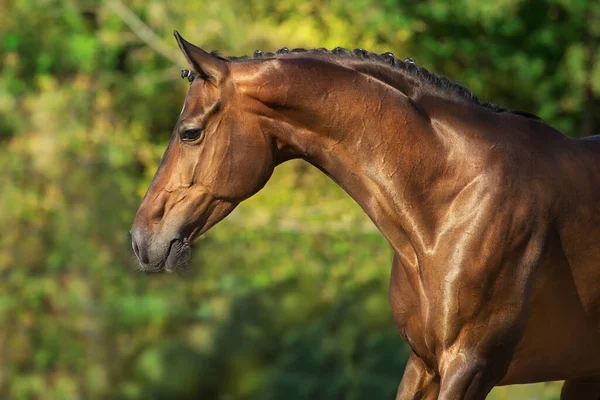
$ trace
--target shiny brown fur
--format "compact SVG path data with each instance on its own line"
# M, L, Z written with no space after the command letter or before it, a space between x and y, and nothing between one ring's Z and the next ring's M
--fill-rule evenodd
M302 158L323 171L352 196L384 234L394 251L389 298L398 329L413 350L396 399L484 399L493 386L566 379L562 400L600 399L600 138L570 139L539 120L493 109L399 68L363 59L316 53L295 53L231 62L204 52L176 35L179 45L196 73L166 153L136 216L132 232L133 244L143 269L154 271L174 269L189 257L189 243L227 215L239 203L263 188L276 165L293 158ZM188 143L179 138L183 130L204 128L202 138Z

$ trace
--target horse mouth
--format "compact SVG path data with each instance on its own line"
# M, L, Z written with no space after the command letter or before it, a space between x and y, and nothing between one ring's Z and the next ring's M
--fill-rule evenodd
M167 251L166 257L161 269L167 272L172 272L177 270L181 270L188 262L191 256L191 248L190 244L191 240L187 238L182 239L184 240L176 239L172 240Z
M183 271L186 267L191 257L191 243L195 240L228 214L236 206L230 203L217 201L209 205L208 209L204 212L201 218L193 223L181 228L173 239L167 245L160 260L151 264L140 263L142 272L153 273L172 272ZM219 205L225 212L217 212L218 217L214 217L215 210L220 211Z
M174 239L170 242L164 257L162 260L155 264L145 265L140 262L140 271L146 273L156 273L173 272L183 270L191 257L191 250L190 241L187 237L182 240L178 239Z

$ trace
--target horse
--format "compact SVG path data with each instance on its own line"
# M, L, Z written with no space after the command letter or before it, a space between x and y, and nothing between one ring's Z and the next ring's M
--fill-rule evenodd
M175 271L190 258L192 241L227 216L241 202L262 189L276 166L290 159L303 159L325 173L356 201L383 234L394 251L388 297L396 326L412 350L395 399L483 400L494 386L564 380L561 400L598 400L600 396L600 136L571 139L533 115L482 102L463 86L429 72L410 59L399 61L392 53L377 54L361 49L282 49L274 53L256 52L250 57L228 57L204 51L175 33L176 41L192 69L181 72L191 82L184 105L163 158L136 215L131 232L132 245L143 272Z

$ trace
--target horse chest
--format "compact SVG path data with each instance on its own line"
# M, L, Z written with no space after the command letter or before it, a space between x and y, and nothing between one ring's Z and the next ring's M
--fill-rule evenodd
M422 296L422 291L418 288L421 286L418 275L413 274L408 270L402 266L395 259L392 269L389 291L389 300L395 322L401 335L411 348L422 360L431 365L435 365L434 342L430 327L428 324L426 316L428 312Z

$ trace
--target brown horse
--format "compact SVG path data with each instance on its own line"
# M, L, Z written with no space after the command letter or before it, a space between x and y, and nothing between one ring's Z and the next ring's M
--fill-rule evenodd
M300 157L323 171L353 197L386 237L394 251L389 298L398 329L412 350L396 399L484 399L493 386L565 379L562 400L600 399L600 137L572 140L530 114L510 112L492 104L482 103L466 89L415 65L412 60L398 61L389 53L378 55L364 51L280 49L277 54L256 52L254 57L228 59L202 50L174 34L193 71L182 72L192 83L167 150L137 214L132 231L133 247L144 271L173 270L190 257L190 243L230 213L236 205L262 188L280 162Z

